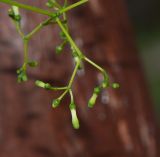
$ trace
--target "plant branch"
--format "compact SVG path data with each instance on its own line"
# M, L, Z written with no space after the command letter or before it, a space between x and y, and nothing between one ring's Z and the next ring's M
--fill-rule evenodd
M23 9L29 10L40 14L51 16L53 15L53 13L46 10L41 9L37 7L32 6L20 3L15 1L9 0L0 0L0 2L2 2L6 4L12 5L13 7L13 5Z
M61 14L68 11L81 5L89 1L87 0L81 0L77 2L66 7L62 9L61 9L59 13Z
M54 13L40 8L25 4L10 0L0 0L0 2L14 6L18 6L17 7L32 11L37 13L45 15L50 16L52 17L54 14ZM85 3L89 0L82 0L80 1L75 3L70 5L70 6L64 8L59 10L58 12L59 14L63 14L63 13L68 11L83 4L84 3Z
M56 18L56 21L59 26L65 35L67 39L70 44L75 50L79 57L82 58L83 56L83 55L81 51L71 37L63 25L59 18Z

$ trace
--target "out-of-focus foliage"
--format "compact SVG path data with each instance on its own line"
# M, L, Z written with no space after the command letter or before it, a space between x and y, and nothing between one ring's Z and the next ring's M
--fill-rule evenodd
M129 13L132 20L132 24L133 24L136 35L137 43L140 54L143 62L144 68L146 72L146 75L148 79L150 90L150 92L154 101L156 113L160 121L160 116L158 116L160 112L160 94L159 96L160 90L160 17L160 10L159 5L160 7L160 1L158 0L127 0Z

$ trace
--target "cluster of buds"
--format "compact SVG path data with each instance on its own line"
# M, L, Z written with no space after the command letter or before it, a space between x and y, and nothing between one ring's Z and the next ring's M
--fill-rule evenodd
M108 87L109 87L109 80L108 82L106 78L104 78L104 79L100 85L94 88L93 94L89 100L88 105L89 108L92 108L95 104L98 96L102 90ZM112 83L111 86L112 88L116 89L120 87L118 83Z

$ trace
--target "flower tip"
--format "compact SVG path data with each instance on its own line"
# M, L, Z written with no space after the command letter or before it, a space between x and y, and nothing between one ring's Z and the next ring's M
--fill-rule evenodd
M45 83L39 80L36 80L35 83L36 86L43 88L45 88Z
M58 107L60 103L60 99L57 99L53 100L52 104L52 108L54 108Z
M80 127L78 119L77 120L76 122L72 122L74 129L79 129Z
M121 86L117 83L113 83L112 86L112 88L116 89L120 87Z
M88 107L91 108L93 108L96 102L96 100L98 95L94 93L90 99L88 103Z
M75 129L79 129L80 125L79 126L79 122L76 111L75 109L71 109L72 120L72 124L74 128Z

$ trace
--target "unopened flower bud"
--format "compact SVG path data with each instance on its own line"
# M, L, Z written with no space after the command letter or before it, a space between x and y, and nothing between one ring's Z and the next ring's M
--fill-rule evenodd
M120 87L121 86L117 83L113 83L112 86L112 88L116 89Z
M96 100L98 96L96 93L93 93L92 97L90 98L88 103L88 107L91 108L95 105L96 101Z
M70 107L71 114L72 118L72 124L75 129L79 129L79 122L76 111L76 107L74 103L71 103L69 107Z
M18 22L20 22L21 18L20 13L19 15L19 10L17 6L12 6L12 8L8 10L8 15L14 20Z
M56 49L56 54L60 54L62 52L63 48L63 46L61 45L59 46L57 46Z
M55 99L54 101L53 99L52 106L54 108L55 108L59 106L61 100L59 99Z
M45 88L45 83L39 80L36 80L35 83L38 87Z

